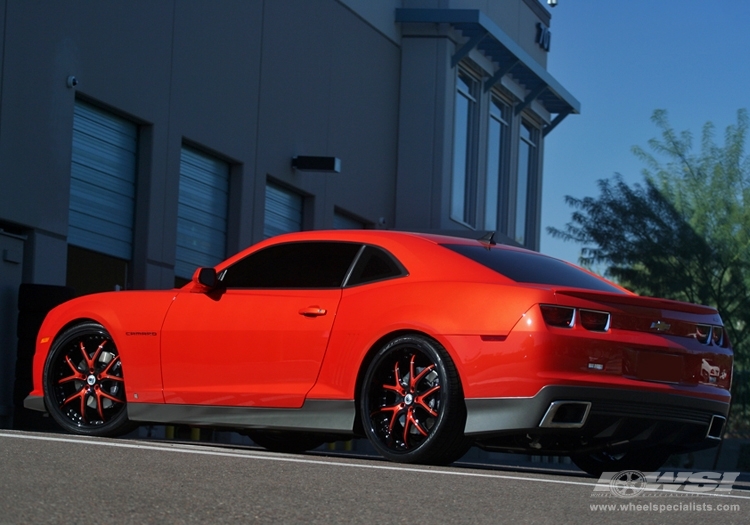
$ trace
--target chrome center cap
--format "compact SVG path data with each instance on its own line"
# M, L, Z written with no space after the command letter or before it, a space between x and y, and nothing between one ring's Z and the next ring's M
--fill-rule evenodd
M89 386L93 386L95 385L97 381L95 376L93 375L89 375L86 380L86 381Z
M413 403L414 399L413 394L409 393L404 397L404 402L406 405L410 405Z

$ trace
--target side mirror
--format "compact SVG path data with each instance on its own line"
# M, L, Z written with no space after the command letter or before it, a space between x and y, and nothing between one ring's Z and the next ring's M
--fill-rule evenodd
M206 268L199 268L194 276L194 280L197 284L201 285L209 290L214 290L218 285L218 281L217 274L215 268L210 267Z

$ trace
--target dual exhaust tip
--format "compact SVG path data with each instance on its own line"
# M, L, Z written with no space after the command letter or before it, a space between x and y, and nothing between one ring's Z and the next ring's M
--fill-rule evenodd
M545 428L581 428L585 423L591 408L592 403L580 401L555 401L550 404L539 426Z
M592 403L584 401L554 401L550 405L538 427L547 428L580 428L584 426L590 412ZM726 422L726 417L719 415L713 415L707 429L706 438L708 439L721 440L724 426Z

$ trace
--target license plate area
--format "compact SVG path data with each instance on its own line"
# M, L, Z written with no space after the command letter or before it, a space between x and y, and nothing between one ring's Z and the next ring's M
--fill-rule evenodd
M654 381L672 383L681 383L684 378L685 361L683 356L679 355L656 352L638 351L636 355L635 378L647 381Z

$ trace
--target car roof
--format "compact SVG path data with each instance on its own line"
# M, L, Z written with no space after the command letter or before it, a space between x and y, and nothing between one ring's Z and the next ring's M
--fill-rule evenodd
M481 246L480 241L447 236L390 230L314 230L289 233L268 238L241 251L215 267L220 271L247 255L270 246L293 242L332 241L337 242L350 242L380 246L393 254L407 269L412 276L416 275L430 279L449 279L461 276L472 280L508 282L506 278L489 269L476 264L464 257L442 247L441 244L464 244ZM433 262L438 259L442 262L438 266Z
M398 240L409 242L409 239L427 241L433 244L485 245L483 240L470 238L423 232L401 231L395 230L337 229L335 230L314 230L282 234L262 241L262 243L274 244L284 242L323 240L342 241L348 242L375 243L379 241ZM519 247L508 245L498 244L492 246L497 248L523 251L546 256L538 252Z

